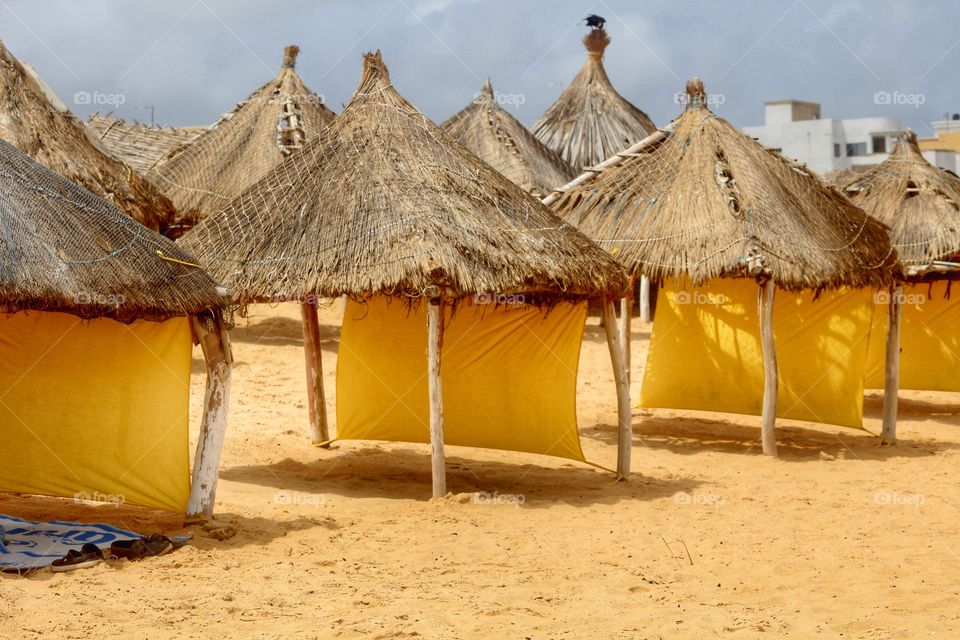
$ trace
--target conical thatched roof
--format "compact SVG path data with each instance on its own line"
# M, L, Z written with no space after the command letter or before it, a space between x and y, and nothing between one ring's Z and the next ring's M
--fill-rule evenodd
M214 280L195 264L197 260L170 240L136 222L117 208L50 170L6 142L0 142L0 311L8 313L26 309L61 311L87 318L110 317L124 322L139 319L159 320L222 306Z
M110 156L88 133L83 124L58 101L54 102L29 71L0 43L0 138L14 145L44 165L114 204L139 221L154 230L165 230L174 218L173 205L157 189L128 166Z
M615 163L563 193L552 208L616 256L632 272L658 279L687 276L696 283L718 277L769 275L782 287L795 290L885 284L899 271L896 252L892 250L885 227L799 165L764 147L706 109L702 83L697 78L687 84L688 108L667 128L669 132L649 144L638 144Z
M587 62L564 92L534 124L531 131L545 145L555 151L578 172L594 165L654 132L657 128L647 115L620 95L611 84L603 65L602 58L610 39L603 27L590 30L583 40L588 52Z
M143 173L148 172L160 160L174 149L193 140L204 131L207 127L162 127L150 126L135 122L129 123L119 118L95 113L88 118L86 125L114 157Z
M622 268L598 247L500 174L462 148L407 101L393 88L379 52L365 55L361 82L349 104L326 130L221 211L205 219L181 240L244 302L322 296L385 294L419 296L444 292L452 297L482 292L519 293L553 298L594 296L621 291L624 285Z
M147 175L174 201L181 225L188 227L203 217L224 206L240 193L265 175L295 149L316 136L334 117L321 98L305 85L294 69L299 47L291 45L285 49L283 64L277 76L259 88L217 123L194 140L176 149Z
M866 173L850 181L843 189L852 202L888 226L891 240L904 265L918 266L931 265L935 260L955 261L960 254L960 178L929 163L922 155L914 132L904 132L897 141L889 158Z
M541 143L515 118L498 104L489 78L482 90L469 105L446 121L442 126L447 133L484 161L520 187L541 197L575 177L578 173L554 152Z

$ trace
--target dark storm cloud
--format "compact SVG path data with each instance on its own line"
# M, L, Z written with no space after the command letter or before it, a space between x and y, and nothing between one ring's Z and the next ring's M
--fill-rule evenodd
M960 3L859 0L681 1L420 0L243 2L224 0L169 0L162 2L130 2L118 0L0 0L0 36L16 56L29 63L66 103L84 118L95 106L72 103L75 92L123 97L114 110L124 117L149 120L151 105L160 124L207 124L276 73L284 44L297 43L303 48L297 68L307 83L338 112L357 84L361 52L382 48L396 87L430 117L441 122L469 101L489 73L498 92L513 97L509 107L528 125L555 99L585 60L579 40L586 28L578 21L589 12L605 16L613 42L606 55L607 71L620 92L664 125L679 109L673 97L690 75L701 75L709 91L724 97L716 110L739 126L761 123L764 100L794 98L822 102L824 117L898 116L923 135L929 135L928 122L960 109L954 73L960 58L956 25L960 16ZM915 97L900 104L877 104L876 93Z

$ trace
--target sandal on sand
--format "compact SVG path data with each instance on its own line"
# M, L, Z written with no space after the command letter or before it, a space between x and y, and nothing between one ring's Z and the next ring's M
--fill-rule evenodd
M87 543L82 546L80 551L71 548L64 557L53 561L51 568L55 572L64 572L94 566L102 562L104 558L100 549L95 545L91 543Z
M110 551L111 556L121 559L139 560L145 557L164 555L174 549L174 544L165 536L157 534L136 539L116 541L111 544Z

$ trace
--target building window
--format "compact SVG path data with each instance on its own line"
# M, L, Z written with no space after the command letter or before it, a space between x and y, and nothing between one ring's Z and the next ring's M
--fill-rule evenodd
M886 136L872 136L872 145L873 153L886 153Z
M850 143L846 144L846 156L862 156L867 155L867 145L864 141L859 143Z
M839 158L842 157L841 150L841 145L835 143L833 146L833 154L835 158Z

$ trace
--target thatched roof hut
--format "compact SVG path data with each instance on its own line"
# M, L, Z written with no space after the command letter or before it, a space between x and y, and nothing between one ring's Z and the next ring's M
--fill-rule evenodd
M555 153L538 140L512 115L499 105L489 78L480 92L469 105L442 124L443 129L465 147L517 185L539 197L543 197L553 189L567 183L577 175L576 171Z
M137 122L127 122L122 119L109 115L102 115L98 112L90 116L85 124L110 152L116 158L130 165L142 173L146 173L153 168L156 163L176 148L193 140L204 131L207 127L162 127L150 126Z
M795 291L888 286L900 273L896 252L891 246L886 228L800 165L763 146L709 111L703 84L696 77L686 85L687 109L665 129L626 149L547 198L557 212L617 257L632 273L671 283L688 281L693 287L721 278L758 281L759 289L759 336L764 370L761 426L764 452L776 456L774 421L777 409L778 373L773 334L773 302L776 289ZM724 351L718 340L706 331L697 334L707 350ZM731 353L730 362L740 362L740 348ZM650 376L653 367L648 364L644 376ZM652 342L657 339L656 322Z
M219 278L223 279L239 302L297 300L302 302L313 442L327 441L316 309L310 307L317 297L349 296L356 301L383 295L413 304L426 315L428 328L429 432L434 464L434 495L444 495L442 395L440 391L440 356L445 314L454 305L470 305L470 297L492 293L553 307L569 301L617 296L626 283L621 268L610 256L528 194L458 144L395 91L379 52L365 55L361 81L351 101L329 127L223 209L201 221L182 241ZM629 435L629 397L624 380L621 408ZM527 399L550 402L551 398L531 393ZM523 331L520 340L529 343L537 339ZM623 439L628 460L629 438ZM379 351L378 359L391 358Z
M592 30L582 39L588 53L587 62L560 96L532 126L531 131L545 145L556 152L578 172L593 166L622 149L642 139L656 130L656 126L645 113L621 96L612 85L603 66L603 55L611 39L603 27Z
M0 138L12 144L52 170L110 202L149 228L163 232L174 219L173 205L157 189L128 166L110 156L67 109L47 92L30 71L11 54L0 41Z
M886 160L869 171L847 181L842 190L853 203L889 227L888 231L891 242L898 252L902 262L912 272L917 273L927 268L935 271L936 262L960 262L960 177L931 164L922 156L915 133L908 131L900 135L891 154Z
M881 331L871 332L870 353L876 355L873 360L879 362L881 351L885 349L883 372L884 401L881 437L890 444L896 439L897 398L899 388L918 389L935 389L938 383L930 384L930 371L937 371L935 378L955 378L955 368L950 370L958 338L955 306L941 298L949 298L950 282L940 283L934 292L934 281L955 281L960 275L960 177L929 163L921 154L915 133L908 131L900 135L891 154L885 161L863 174L848 181L843 190L852 202L887 225L890 240L898 252L905 269L904 279L912 286L922 283L930 283L910 290L913 295L905 296L902 281L894 284L883 302L887 308L886 345L881 344ZM870 386L878 386L880 375L868 379ZM936 318L947 321L937 328Z
M187 229L201 218L226 205L236 196L260 179L292 152L317 135L335 117L320 97L305 85L295 70L299 47L292 45L285 48L282 66L276 77L259 88L211 127L195 139L175 149L147 174L172 200L178 210L178 223Z
M140 319L160 320L222 306L213 278L195 265L197 260L174 242L147 229L101 199L37 163L11 145L0 140L0 204L4 213L3 235L6 240L0 244L0 308L7 313L25 310L63 311L86 318L107 317L124 322Z
M268 301L283 296L290 299L383 293L421 297L439 288L456 297L486 292L541 294L547 297L585 298L622 290L623 282L620 268L578 231L457 144L395 91L379 53L365 55L362 82L342 114L314 140L213 216L203 221L182 240L242 303Z
M687 85L690 103L669 128L669 133L627 152L556 196L552 208L613 254L633 273L648 275L656 281L684 276L697 283L720 277L769 275L780 288L791 290L880 286L888 283L899 268L884 227L800 165L763 146L706 108L702 84L696 79Z
M4 339L0 345L0 387L6 444L18 453L0 474L0 490L75 497L77 491L124 495L127 502L209 516L212 510L220 449L226 424L230 369L229 344L220 314L224 301L215 282L182 247L132 219L114 206L45 167L5 141L0 141L0 316ZM208 386L191 488L187 478L190 355L193 336L200 341L207 364Z

